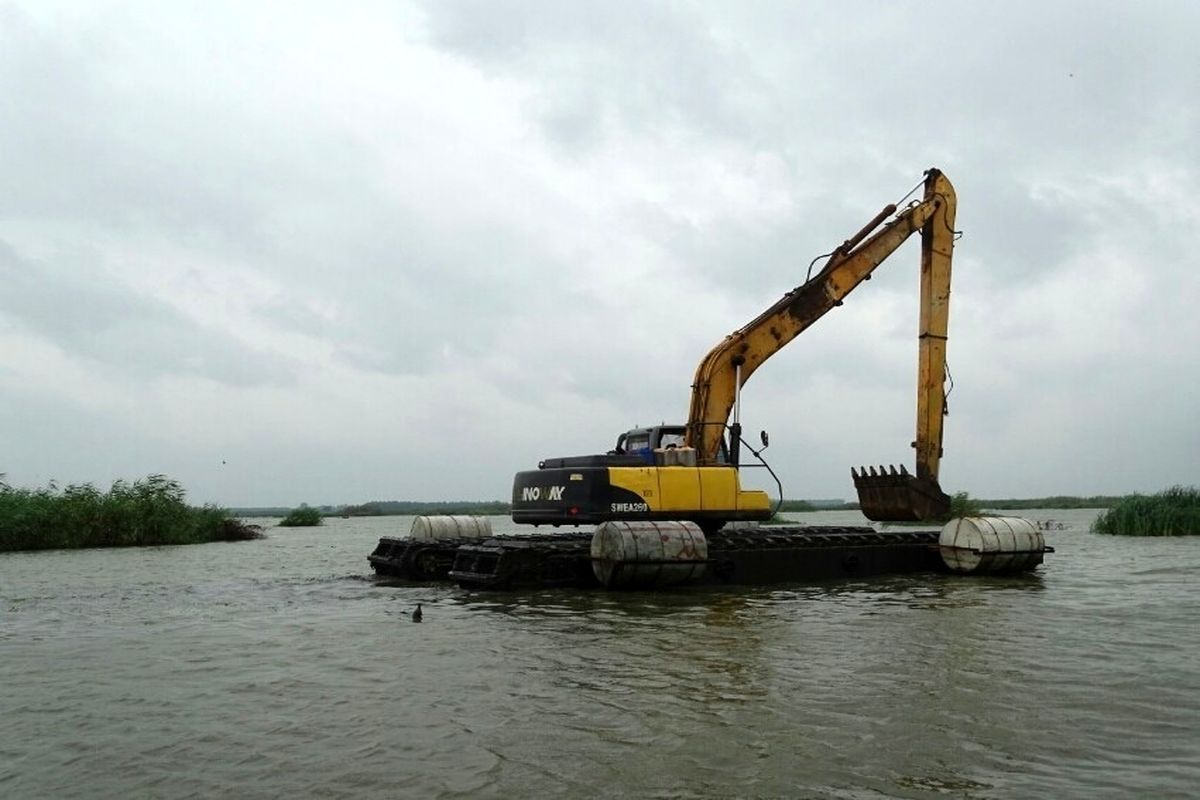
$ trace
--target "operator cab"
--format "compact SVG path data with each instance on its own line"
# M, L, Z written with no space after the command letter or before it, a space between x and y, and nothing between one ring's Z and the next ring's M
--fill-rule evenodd
M685 442L685 425L661 425L652 427L633 429L620 435L614 449L609 453L615 455L634 455L651 465L656 463L654 455L656 449L682 448ZM726 443L722 440L716 463L723 464L728 463Z

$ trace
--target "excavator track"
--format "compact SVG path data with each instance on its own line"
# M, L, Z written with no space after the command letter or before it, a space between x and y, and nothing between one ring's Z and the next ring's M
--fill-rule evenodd
M460 547L475 542L470 539L448 539L436 541L391 537L382 537L368 559L377 576L419 582L446 580Z
M724 529L708 535L708 567L698 583L748 585L945 570L937 550L938 530L879 530L861 526L762 526L758 527ZM600 588L591 564L592 531L540 535L496 536L484 539L421 542L385 537L368 559L378 575L412 581L451 581L467 589L498 590L521 588Z
M753 530L719 531L708 538L710 558L713 562L704 582L738 584L776 583L799 580L814 580L945 570L937 550L939 530L880 530L859 526L786 527L764 526Z
M599 586L591 569L590 550L593 533L588 531L545 535L496 537L460 547L448 576L463 588L484 589L507 589L521 587L578 587Z

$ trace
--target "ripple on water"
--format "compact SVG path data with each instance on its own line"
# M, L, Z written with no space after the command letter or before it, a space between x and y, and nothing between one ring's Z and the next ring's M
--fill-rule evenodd
M1200 643L1192 632L1200 601L1200 541L1123 541L1089 534L1087 514L1053 513L1071 524L1050 536L1058 551L1037 574L1011 579L928 576L734 590L620 594L579 592L467 593L448 586L386 585L370 581L365 560L379 534L396 532L397 521L350 520L243 545L0 556L0 786L5 796L394 796L939 797L1188 796L1200 780ZM408 619L418 601L426 611L421 626Z

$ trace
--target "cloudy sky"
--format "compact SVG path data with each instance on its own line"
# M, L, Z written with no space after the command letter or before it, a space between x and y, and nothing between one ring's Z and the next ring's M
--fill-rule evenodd
M0 1L0 469L12 485L109 481L162 472L183 482L192 501L238 506L404 499L507 499L512 473L548 456L605 451L622 429L686 418L693 369L708 349L802 280L808 265L939 166L958 187L959 205L949 357L953 379L941 483L983 497L1140 492L1200 482L1200 67L1200 3L761 2L63 3ZM768 456L790 497L852 497L851 464L910 462L914 420L918 246L914 238L838 308L757 372L744 392L743 424L772 433Z

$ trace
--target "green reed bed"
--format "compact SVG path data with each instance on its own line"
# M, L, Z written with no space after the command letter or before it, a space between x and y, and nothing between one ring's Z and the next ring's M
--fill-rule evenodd
M1193 487L1176 486L1153 495L1134 495L1123 498L1117 505L1101 514L1094 522L1092 528L1094 532L1105 534L1139 536L1165 536L1200 535L1200 491Z
M970 496L968 492L957 492L951 496L950 510L946 516L937 520L943 522L956 518L985 516L982 502Z
M323 524L323 519L319 510L304 504L299 507L294 509L281 520L278 525L284 527L294 527L319 526Z
M153 475L133 482L115 481L108 492L102 492L89 484L72 485L61 489L53 484L44 489L19 489L0 481L0 551L183 544L253 539L261 537L260 528L234 520L227 510L211 506L193 507L186 504L184 492L178 483L161 475Z

